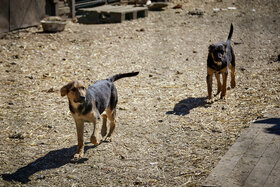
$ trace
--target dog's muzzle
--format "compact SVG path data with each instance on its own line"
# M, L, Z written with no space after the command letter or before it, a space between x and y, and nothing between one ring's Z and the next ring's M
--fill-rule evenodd
M214 61L215 64L219 66L223 65L222 64L222 61Z
M85 96L80 96L79 99L73 101L76 103L81 103L85 102Z

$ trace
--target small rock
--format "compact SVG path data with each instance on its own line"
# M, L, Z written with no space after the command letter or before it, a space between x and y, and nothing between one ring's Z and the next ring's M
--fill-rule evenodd
M196 8L195 10L191 11L188 12L189 15L193 15L202 16L204 15L204 11L200 9Z
M133 182L133 184L139 186L137 185L142 185L142 182L136 181L137 182Z
M41 180L47 178L43 175L39 175L37 178L37 180Z
M16 133L16 132L8 137L11 139L24 139L24 135L21 133Z
M135 30L138 32L144 32L146 30L143 28Z
M74 179L76 178L72 175L67 175L66 177L69 179Z
M120 159L123 160L126 158L122 155L120 155Z
M233 41L234 45L240 45L245 43L242 42L234 42Z
M182 4L177 4L172 8L175 9L182 9Z
M220 8L213 8L213 12L217 12L220 11Z
M44 73L43 76L43 78L46 78L50 75L48 73Z
M51 93L55 92L54 88L50 88L47 92L47 93Z
M234 7L228 7L228 10L236 10L238 8Z
M148 9L152 11L159 11L164 10L162 9L168 6L168 3L166 2L154 2L152 3L149 5L148 4Z
M19 55L13 55L12 58L15 59L19 59Z
M212 129L212 132L215 133L222 133L222 131L218 129Z
M243 67L240 68L241 71L245 71L247 69Z

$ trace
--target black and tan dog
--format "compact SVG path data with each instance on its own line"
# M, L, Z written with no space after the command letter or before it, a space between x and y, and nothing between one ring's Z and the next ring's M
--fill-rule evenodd
M61 88L61 96L67 96L69 101L69 107L76 124L78 141L77 153L73 157L77 159L83 157L84 151L84 141L83 137L84 127L84 122L92 122L94 126L92 134L90 140L94 145L98 145L103 137L105 139L110 139L115 128L116 107L118 100L117 91L115 86L113 82L119 79L126 77L130 77L138 75L139 72L131 72L133 73L119 74L115 75L104 80L100 80L96 82L91 86L87 88L83 81L73 81L69 83ZM110 122L110 128L107 134L107 117ZM96 123L102 115L102 129L100 123Z
M235 56L232 48L230 44L233 32L233 25L231 24L230 30L228 38L226 42L220 42L216 44L213 44L209 46L209 50L207 62L207 76L206 80L207 80L208 95L209 99L208 102L211 103L214 101L212 90L213 75L214 73L217 80L218 87L216 95L218 95L221 91L221 95L220 98L225 100L227 85L228 68L232 69L231 70L231 88L234 88L236 84L235 81ZM222 74L223 81L222 85L220 79L220 74Z

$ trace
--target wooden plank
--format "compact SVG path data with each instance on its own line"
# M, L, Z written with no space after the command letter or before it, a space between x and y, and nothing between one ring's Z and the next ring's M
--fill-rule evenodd
M237 140L236 142L229 150L220 161L218 164L207 178L203 186L221 186L225 180L226 177L230 175L231 172L234 168L243 155L244 155L248 148L253 142L256 137L259 133L261 129L257 128L247 128Z
M88 8L94 6L100 5L104 5L106 2L106 0L91 0L93 1L82 2L78 1L80 2L76 2L75 7L76 10L78 10L82 8Z
M79 11L84 12L90 12L95 11L100 12L98 11L114 12L120 13L125 12L142 11L144 11L148 9L145 7L141 7L125 6L115 6L109 5L105 5L103 6L91 8L84 8L79 10Z
M243 132L236 142L225 155L207 178L205 181L203 186L256 186L276 187L280 186L280 179L279 175L280 171L280 118L267 118L269 119L260 120L252 124L248 129Z
M243 186L248 177L264 153L267 147L270 143L272 139L270 134L266 133L260 132L254 140L254 142L249 146L247 150L242 157L238 162L228 177L227 184L236 184L242 186Z
M122 6L117 6L105 5L100 7L90 8L80 9L80 14L84 15L79 21L79 22L90 23L120 23L125 20L138 19L136 18L146 17L148 14L148 9L145 7Z
M10 30L20 29L41 24L40 21L45 15L45 3L47 3L43 0L35 0L37 1L29 0L20 0L22 1L14 0L10 0L10 8L9 12L10 18Z
M3 0L1 1L0 12L0 33L3 32L9 32L9 8L10 10L9 3L10 3L9 0Z
M76 15L75 8L75 0L72 0L71 6L72 8L71 7L72 20L74 20Z
M274 167L272 171L266 181L264 185L264 187L279 187L280 181L279 173L280 171L280 160L278 160L278 161Z
M124 13L138 11L144 11L148 9L144 7L140 7L126 6L117 6L105 5L103 6L102 6L90 9L86 10L88 9L84 9L82 10L91 11L104 11L109 12Z
M265 183L271 172L276 164L279 160L280 156L280 138L275 135L269 135L275 138L273 138L273 139L267 147L267 148L257 164L253 170L250 174L245 183L245 186L263 186ZM278 177L279 179L279 175L278 173Z

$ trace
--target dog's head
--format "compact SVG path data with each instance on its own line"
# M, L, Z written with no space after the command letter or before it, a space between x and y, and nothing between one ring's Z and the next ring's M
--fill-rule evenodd
M212 57L215 64L220 65L221 65L224 60L226 52L226 44L222 43L218 43L220 44L213 44L209 46L209 52Z
M83 81L79 81L78 80L70 82L69 83L61 88L60 92L62 97L67 95L68 98L71 102L76 103L83 103L85 101L86 97L87 87Z

